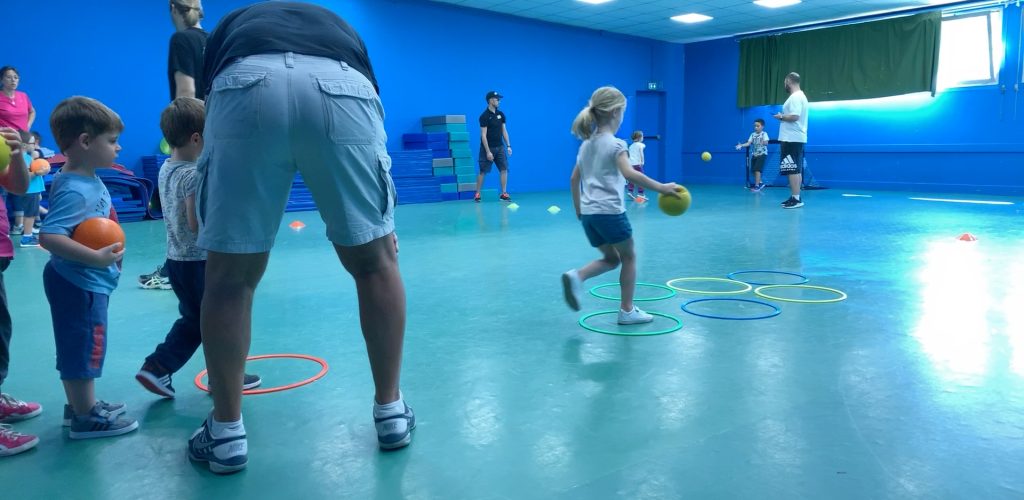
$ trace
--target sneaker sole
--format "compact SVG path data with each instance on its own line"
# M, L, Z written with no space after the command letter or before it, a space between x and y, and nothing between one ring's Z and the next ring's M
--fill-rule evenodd
M78 440L79 439L88 439L119 436L134 431L138 428L138 422L136 421L130 425L119 429L114 429L103 431L89 431L83 432L69 431L69 438Z
M241 471L247 467L247 460L241 464L235 465L225 465L197 457L195 457L192 453L189 449L188 456L191 461L199 463L207 463L211 472L218 474L229 474Z
M152 374L145 372L138 372L135 377L138 382L146 389L150 392L163 397L171 399L175 397L175 391L169 391L160 385L158 380Z
M25 414L13 415L0 419L0 423L9 423L18 422L30 419L36 417L42 413L42 406L36 410L30 413Z
M378 441L379 448L386 451L390 451L400 449L405 447L411 444L412 437L412 433L416 427L415 422L407 434L400 440L393 443L382 443Z
M804 206L803 202L787 206L783 206L784 209L793 209L800 208Z
M407 446L411 443L412 438L411 429L410 433L401 440L394 443L379 443L379 448L386 451L390 451L399 449L403 448Z
M581 308L575 296L572 292L571 279L567 274L563 274L562 277L563 291L566 302L572 310L579 311Z
M171 285L167 284L154 285L140 284L140 288L148 290L170 290L172 289Z
M645 320L641 320L621 321L621 320L617 322L617 324L622 325L629 325L644 324L653 322L654 318L652 317L651 319Z
M39 438L35 436L32 440L22 445L17 447L4 450L0 450L0 456L10 456L18 454L29 450L35 447L39 442Z

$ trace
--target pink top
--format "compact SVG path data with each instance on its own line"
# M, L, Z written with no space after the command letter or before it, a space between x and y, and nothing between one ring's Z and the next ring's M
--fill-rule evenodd
M0 127L12 127L19 130L28 131L28 118L32 105L30 100L26 93L15 90L13 97L9 97L6 93L0 91Z

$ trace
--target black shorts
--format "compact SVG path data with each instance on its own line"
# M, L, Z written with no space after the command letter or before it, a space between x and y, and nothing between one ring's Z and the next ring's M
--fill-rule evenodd
M487 159L487 151L481 146L478 159L480 174L486 174L491 171L492 164L496 165L499 171L504 173L508 168L508 161L505 146L503 145L496 146L489 146L490 150L493 155L493 161Z
M766 159L768 155L757 155L751 157L750 168L751 172L763 172Z
M804 149L805 143L793 142L781 142L780 151L780 175L794 175L801 174L804 161Z

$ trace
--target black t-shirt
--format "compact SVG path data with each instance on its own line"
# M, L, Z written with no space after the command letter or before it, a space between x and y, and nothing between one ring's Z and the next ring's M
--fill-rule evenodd
M274 1L259 3L237 9L225 16L210 35L206 50L204 73L206 77L204 89L208 92L216 75L234 60L241 57L258 54L291 52L343 61L369 79L379 94L379 89L364 43L355 30L334 12L319 6L298 2Z
M171 100L175 99L177 92L177 87L174 74L180 72L195 79L196 98L204 99L206 93L203 84L203 77L204 49L206 45L208 34L200 28L193 27L183 31L174 33L171 38L168 60L168 74Z
M502 145L503 133L503 126L506 122L506 115L504 111L498 110L492 112L488 107L480 116L479 121L480 127L486 127L487 145L493 147Z

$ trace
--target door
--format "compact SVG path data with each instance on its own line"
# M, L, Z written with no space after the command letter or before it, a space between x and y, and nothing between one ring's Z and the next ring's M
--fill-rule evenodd
M636 129L643 131L644 135L645 151L645 172L653 178L661 180L665 179L665 157L663 136L665 127L665 93L661 91L638 91L636 96L634 125ZM631 130L622 135L631 135Z

